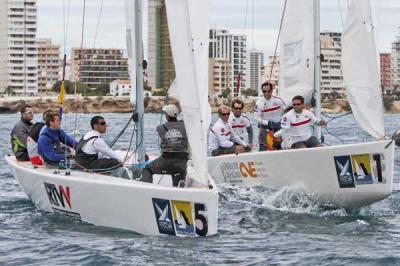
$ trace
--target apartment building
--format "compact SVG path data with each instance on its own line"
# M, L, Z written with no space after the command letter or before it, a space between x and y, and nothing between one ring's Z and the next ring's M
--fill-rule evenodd
M51 93L53 85L58 81L62 79L62 61L60 57L60 45L56 45L51 42L51 39L37 39L38 55L38 90L39 94Z
M228 88L231 88L231 63L227 59L221 58L209 58L209 69L208 67L209 75L209 96L217 96L221 94L225 90Z
M380 69L381 81L380 83L382 91L385 94L390 94L393 92L392 75L392 63L391 54L389 53L380 53Z
M124 55L124 51L120 49L108 48L84 48L81 52L80 48L72 48L71 55L71 81L79 81L88 85L91 89L102 83L109 83L114 80L119 79L129 79L128 68L128 60L126 55Z
M246 35L236 35L231 33L227 30L223 29L210 29L209 58L221 58L225 59L229 61L231 65L230 89L232 89L232 96L236 97L240 95L240 91L237 91L238 86L237 81L240 80L240 90L242 89L246 89L247 75L247 64ZM240 79L238 78L240 72Z
M36 0L1 0L0 3L0 90L19 95L33 95L38 93L38 72L37 49L36 39L37 23L37 13Z
M165 0L149 0L148 5L148 85L153 89L162 89L160 88L168 89L175 78L175 71L170 42L166 11Z
M341 32L330 32L321 32L321 52L322 56L321 61L321 93L322 97L327 97L333 94L337 94L339 96L345 97L345 93L342 73L341 66Z
M247 84L246 89L251 89L255 91L259 90L260 85L263 83L264 67L264 56L263 52L253 49L249 51L247 59Z

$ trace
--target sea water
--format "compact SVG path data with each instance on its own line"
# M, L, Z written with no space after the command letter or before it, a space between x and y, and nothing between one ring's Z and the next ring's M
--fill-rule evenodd
M396 153L393 194L385 200L359 210L348 211L318 204L296 189L285 189L278 191L270 191L263 187L244 189L228 186L220 186L219 224L218 235L201 238L184 238L161 236L157 237L137 235L131 232L95 226L76 221L54 214L39 211L28 199L20 188L8 169L4 156L10 152L10 132L14 123L20 118L18 114L1 114L0 141L0 265L98 265L131 264L138 265L151 264L204 265L227 264L257 265L280 264L311 265L400 265L400 154L396 148ZM331 136L324 130L325 142L330 145L344 142L348 143L364 140L368 137L358 128L351 115L331 121L327 126ZM146 114L144 140L148 150L157 152L159 143L155 129L162 120L161 114ZM129 119L129 114L103 114L109 126L105 139L111 141ZM400 115L385 115L386 132L391 132L400 127ZM76 121L78 129L83 135L89 129L89 121L92 115L82 113ZM69 132L74 131L75 115L65 114L62 126ZM114 148L125 148L129 145L132 127L129 127ZM259 132L254 124L255 135ZM39 119L41 115L36 113L35 118Z

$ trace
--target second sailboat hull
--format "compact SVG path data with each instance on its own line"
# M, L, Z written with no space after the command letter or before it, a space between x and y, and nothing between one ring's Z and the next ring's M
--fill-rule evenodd
M346 208L356 208L368 205L388 197L392 193L394 154L394 144L388 140L365 143L322 147L320 148L258 152L208 158L209 172L217 183L229 183L242 187L265 186L272 189L281 189L287 187L299 187L312 197L323 204L327 203Z

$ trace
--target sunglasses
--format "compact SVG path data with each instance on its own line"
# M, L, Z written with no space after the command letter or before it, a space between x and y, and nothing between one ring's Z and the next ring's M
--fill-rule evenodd
M261 92L266 93L271 93L273 91L271 90L264 90Z
M237 110L242 110L244 108L242 107L235 107L232 109Z
M33 115L35 113L32 111L28 111L23 113L26 114Z
M107 126L106 122L99 122L98 124L102 126Z
M230 111L229 113L222 113L219 115L224 116L229 116L230 115Z
M296 106L301 106L303 104L301 103L294 103L291 105Z

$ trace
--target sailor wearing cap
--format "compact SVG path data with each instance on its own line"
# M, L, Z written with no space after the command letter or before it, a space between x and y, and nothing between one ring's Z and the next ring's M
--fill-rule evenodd
M188 140L183 121L178 121L177 118L179 111L175 104L170 104L163 107L162 110L166 117L167 122L158 126L157 131L161 141L160 144L161 156L147 165L143 170L141 181L153 183L153 174L168 174L172 176L173 185L177 187L181 180L185 180L186 176L188 156Z

